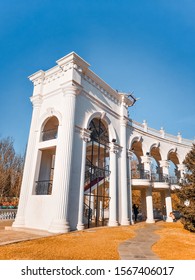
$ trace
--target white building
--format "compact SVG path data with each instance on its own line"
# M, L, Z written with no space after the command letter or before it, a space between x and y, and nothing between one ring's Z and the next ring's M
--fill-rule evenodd
M172 211L171 194L172 183L177 184L177 179L182 179L185 167L182 163L186 154L191 149L192 141L182 139L181 135L176 136L167 135L163 129L159 131L149 128L144 120L143 125L128 118L128 110L136 101L133 96L118 92L113 89L89 69L89 64L73 52L57 61L57 65L46 71L41 70L29 77L35 86L31 99L33 110L25 163L20 199L17 215L12 227L34 228L56 233L65 232L76 229L80 230L87 226L110 225L108 226L126 225L133 223L132 216L132 189L140 190L142 216L143 215L148 223L154 223L152 192L159 192L162 204L166 204L167 213ZM176 172L174 178L170 178L169 169L171 161L174 165ZM132 169L131 162L135 162Z

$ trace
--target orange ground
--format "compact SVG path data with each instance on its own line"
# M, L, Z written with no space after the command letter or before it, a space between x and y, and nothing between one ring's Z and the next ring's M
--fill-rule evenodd
M144 227L144 223L139 223L132 226L124 226L109 228L110 227L97 228L55 236L43 238L35 240L16 243L15 244L5 245L0 247L0 260L11 260L15 259L22 260L26 259L31 260L86 260L115 260L120 259L117 248L120 243L135 236L135 228ZM152 250L163 260L195 260L195 234L184 230L180 222L174 223L169 223L159 222L160 228L157 232L160 236L159 241L153 245Z

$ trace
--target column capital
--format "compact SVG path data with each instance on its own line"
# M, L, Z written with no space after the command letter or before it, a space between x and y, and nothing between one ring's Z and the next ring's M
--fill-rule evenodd
M170 164L168 160L160 160L159 163L160 163L160 167L164 167L169 168Z
M185 171L186 169L186 168L185 164L177 164L178 170L179 171Z
M63 92L63 95L66 96L68 94L75 95L75 96L80 94L81 90L82 92L83 87L77 84L78 85L74 84L61 84L61 88Z
M134 159L133 158L133 152L131 150L127 150L127 155L130 160Z
M33 107L40 107L42 103L42 96L40 95L34 95L36 96L32 96L30 99L33 105Z
M114 154L118 153L121 147L117 144L113 142L112 141L109 145L111 154L112 153L116 153Z
M80 132L80 136L83 141L88 142L91 140L91 131L87 129L83 128Z
M128 123L128 119L123 116L122 118L121 116L120 123L121 125L126 127Z
M150 156L146 155L147 156L141 156L140 159L141 157L141 162L144 163L151 164L152 162L152 158Z

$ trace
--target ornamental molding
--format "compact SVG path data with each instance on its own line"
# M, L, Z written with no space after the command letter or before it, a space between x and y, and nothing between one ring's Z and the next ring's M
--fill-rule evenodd
M83 89L83 87L78 84L74 83L67 83L59 85L61 86L61 89L63 93L63 96L67 96L65 95L70 94L76 95L80 94Z
M121 146L116 143L112 142L109 144L110 152L117 154L121 149Z
M41 70L29 76L29 78L33 83L35 87L41 84L45 85L50 83L62 77L66 74L66 72L71 70L75 70L81 74L86 72L88 68L90 65L75 53L73 52L66 56L56 61L57 65L50 69L46 71Z
M120 124L123 126L127 126L129 122L129 119L127 117L123 116L120 118Z
M160 163L160 167L162 167L169 168L170 164L168 160L160 160L159 163Z
M33 105L33 107L40 107L42 103L42 97L39 93L38 95L33 95L35 96L30 97L30 99Z
M186 168L185 164L177 164L178 170L179 171L185 171L186 169Z
M131 160L133 160L133 151L129 150L127 150L127 157Z
M120 106L121 104L121 100L119 94L105 83L105 82L98 77L95 77L95 76L94 72L92 76L91 72L92 73L89 69L88 71L89 72L84 75L82 75L83 79L93 86L94 87L103 94L103 95L109 99L114 103Z
M107 105L99 99L98 99L91 94L83 88L83 92L82 90L81 95L82 95L86 98L88 98L97 105L98 105L98 107L104 111L108 112L106 113L109 114L118 119L120 118L120 115L115 111L114 111Z
M89 64L81 58L75 53L73 52L62 58L56 61L57 65L50 69L46 71L41 70L28 77L33 83L35 87L41 84L44 85L51 83L56 80L59 79L65 75L67 71L74 70L78 72L82 77L85 80L99 91L106 97L119 106L122 104L127 108L132 105L132 101L123 93L119 93L119 92L113 89L94 73L89 69L90 64Z
M86 142L90 142L91 138L91 131L87 129L83 128L80 132L80 136L83 141Z
M91 131L85 128L83 128L79 126L75 125L75 132L79 134L81 139L86 142L89 142L91 139Z
M28 78L34 85L35 86L36 86L43 83L44 78L45 74L46 73L42 70L40 70L36 72L28 77Z
M45 126L44 125L44 124L48 119L49 118L54 116L58 119L59 123L59 127L62 123L62 114L58 111L54 109L56 108L50 107L46 109L46 113L45 111L41 116L39 120L39 127Z
M71 52L71 53L63 57L56 61L56 62L61 69L65 72L71 69L75 69L80 72L83 73L85 73L89 67L91 65L84 60L78 55L74 52Z
M151 164L152 162L152 158L151 157L146 155L147 156L141 156L140 159L141 157L141 162L144 163Z

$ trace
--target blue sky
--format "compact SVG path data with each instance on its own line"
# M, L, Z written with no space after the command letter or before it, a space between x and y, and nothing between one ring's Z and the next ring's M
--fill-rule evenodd
M194 139L195 135L195 10L195 0L116 0L74 0L70 1L62 0L19 0L21 1L8 0L0 2L0 36L1 40L0 49L0 137L13 136L15 148L18 153L23 153L27 143L32 111L30 100L33 88L27 77L40 69L46 70L55 65L55 61L67 54L74 51L91 64L91 69L114 89L118 89L126 92L133 91L135 96L140 98L130 110L130 114L133 119L140 122L146 119L149 126L158 129L163 126L166 132L176 136L179 130L184 138Z

